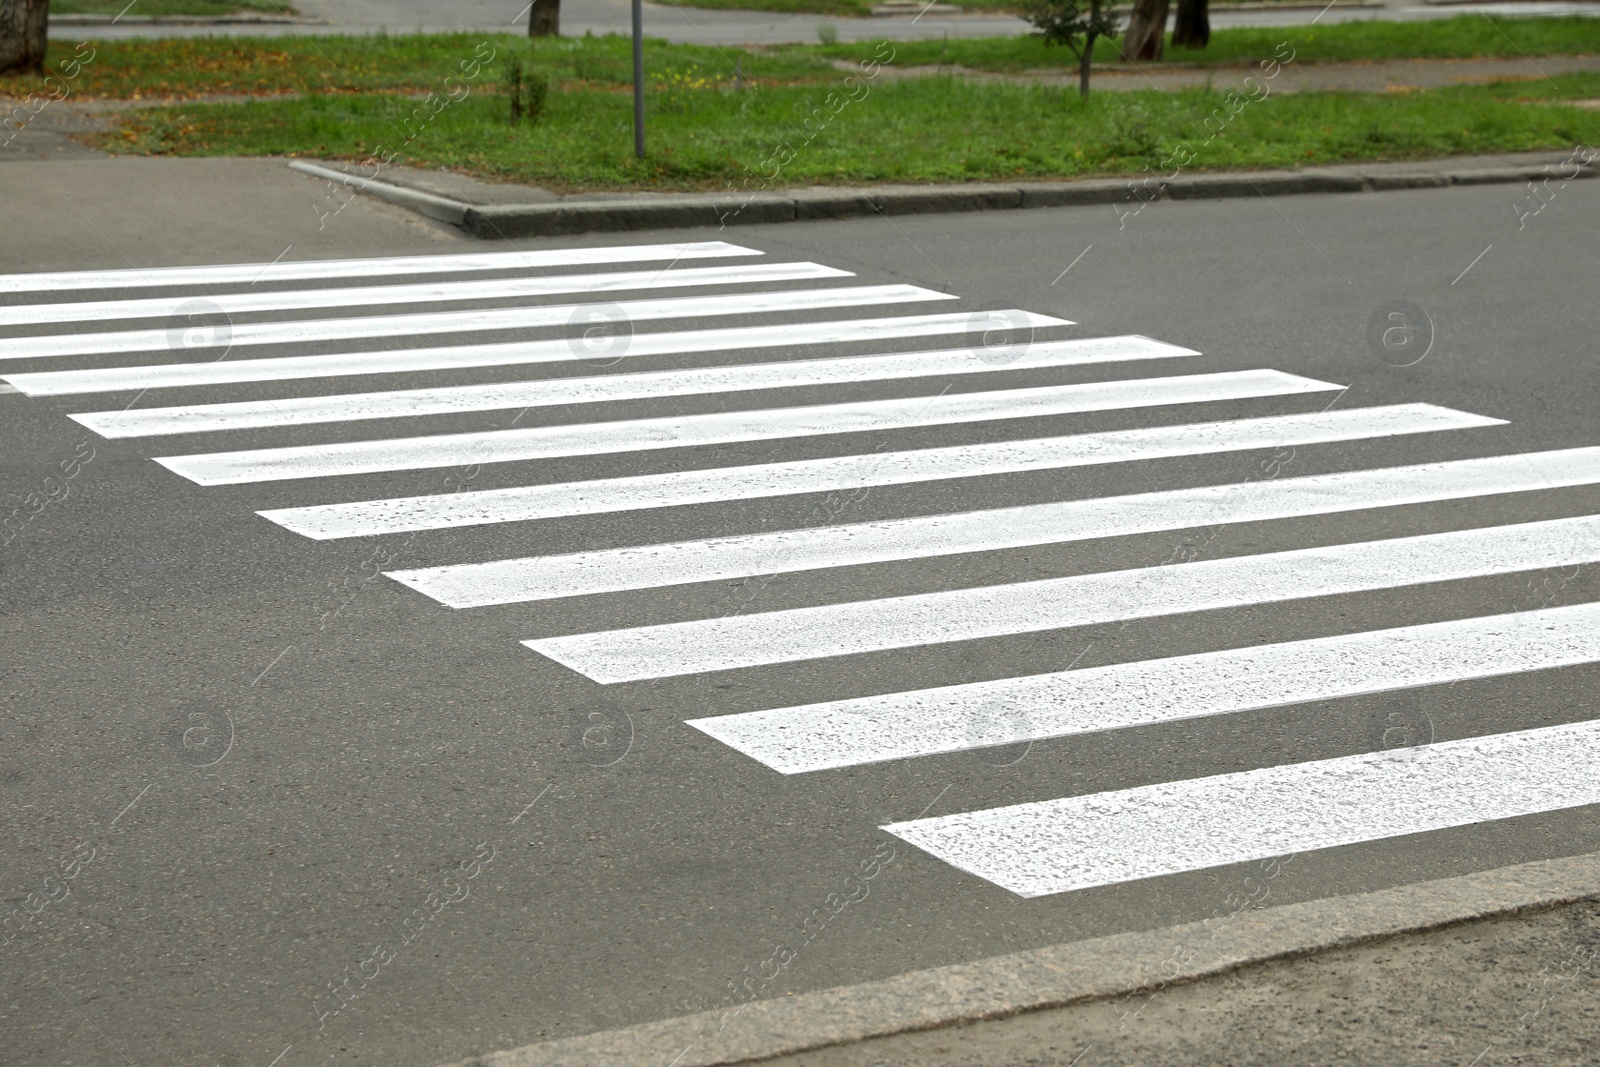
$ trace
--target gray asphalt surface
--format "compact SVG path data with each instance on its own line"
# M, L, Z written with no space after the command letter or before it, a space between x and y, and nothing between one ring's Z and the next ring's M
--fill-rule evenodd
M934 14L856 19L819 15L695 8L669 2L644 4L645 33L679 43L743 44L816 43L818 26L830 25L839 40L905 40L993 36L1029 32L1029 24L1011 16ZM431 0L308 0L295 6L308 18L325 22L295 26L235 24L213 26L137 25L63 27L60 33L75 37L102 37L198 35L254 35L471 30L525 30L528 6L526 0L457 0L444 6ZM1433 19L1466 13L1536 15L1600 13L1595 0L1519 0L1515 2L1430 5L1399 1L1378 7L1335 7L1325 11L1313 6L1296 6L1289 10L1217 11L1210 16L1213 27L1324 24L1343 21ZM563 5L561 28L565 35L631 33L631 6L628 0L580 0Z
M49 399L0 394L0 482L10 509L80 459L66 498L43 507L0 554L5 807L0 863L12 908L77 856L69 896L45 907L7 945L1 1026L10 1063L426 1064L729 1004L729 982L755 971L885 843L897 848L866 898L836 915L765 990L775 996L1090 936L1197 920L1227 908L1253 864L1023 900L880 833L893 821L1382 749L1397 715L1436 742L1593 718L1598 669L1589 666L884 764L784 777L682 724L700 716L1534 608L1549 594L1537 573L600 688L517 643L545 635L1156 564L1185 539L1170 533L727 583L450 612L375 571L808 525L816 496L328 542L307 541L252 514L262 508L448 491L449 470L200 488L150 461L155 455L509 426L513 411L124 441L103 441L66 418L75 411L601 373L567 364ZM1078 320L1065 336L1139 333L1201 350L1185 373L1268 367L1349 385L1342 407L1423 401L1508 419L1508 426L1298 449L1290 476L1596 444L1595 183L1572 184L1520 230L1505 185L1355 196L1155 204L1126 220L1102 207L648 234L647 240L724 239L857 272L861 283L910 282L960 294L959 310L1010 305ZM9 206L0 270L21 271L489 250L362 200L317 228L318 184L258 161L13 161L0 168L0 200ZM1305 854L1273 886L1271 904L1355 892L1600 848L1593 809L1578 809ZM1238 453L873 490L841 522L1245 480L1268 454ZM1593 487L1224 527L1209 551L1218 557L1596 512ZM937 393L1172 373L1128 364L606 405L602 419ZM833 437L482 467L474 489L868 451L857 441ZM1323 396L896 431L875 444L902 448L1321 409ZM1397 369L1366 343L1370 315L1390 300L1414 301L1434 323L1427 357ZM371 978L373 950L476 856L479 876ZM329 984L364 966L371 980L339 1014L325 1018ZM105 355L5 363L4 372L137 362ZM1561 604L1600 599L1593 567L1556 590ZM628 370L745 362L731 355L639 359ZM550 409L517 425L586 421L597 412ZM627 243L633 236L522 243L525 248ZM9 337L72 329L10 326Z

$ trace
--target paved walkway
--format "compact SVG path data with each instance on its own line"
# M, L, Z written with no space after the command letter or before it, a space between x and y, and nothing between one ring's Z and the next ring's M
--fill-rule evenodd
M853 19L819 15L697 9L672 3L643 5L646 34L675 42L725 45L817 42L817 26L831 24L842 41L890 39L900 40L994 36L1027 32L1029 24L1010 16L968 15ZM131 25L60 28L57 35L116 37L207 35L264 35L433 30L487 31L524 28L528 0L452 0L446 5L433 0L298 0L299 10L325 24L302 26L235 24L217 26ZM1253 25L1297 25L1365 20L1411 20L1449 17L1466 12L1525 15L1582 13L1600 16L1600 4L1594 0L1451 4L1426 4L1398 0L1385 6L1317 8L1309 5L1262 11L1219 11L1210 16L1213 27ZM582 0L563 12L562 32L572 35L631 32L630 0Z
M1537 58L1425 59L1348 62L1302 63L1292 66L1270 84L1271 92L1330 91L1391 92L1498 81L1541 80L1547 75L1600 71L1600 56L1558 56ZM1172 90L1213 85L1222 88L1240 85L1245 77L1257 72L1251 67L1170 67L1139 70L1096 68L1093 77L1093 89L1129 91L1151 89ZM892 79L953 74L984 81L1070 86L1077 85L1077 72L1070 70L1008 74L971 70L957 65L931 66L883 66L878 77ZM841 62L841 69L855 69Z
M915 1033L770 1060L770 1067L1120 1067L1190 1067L1225 1063L1235 1067L1326 1067L1338 1063L1424 1067L1486 1067L1525 1062L1548 1067L1588 1067L1600 1042L1600 963L1600 905L1579 904L1527 917L1478 922L1300 959L1270 963L1201 982L962 1027Z

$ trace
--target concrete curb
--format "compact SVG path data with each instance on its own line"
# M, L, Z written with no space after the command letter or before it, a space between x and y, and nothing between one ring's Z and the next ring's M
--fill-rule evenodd
M489 1054L449 1067L633 1067L644 1062L699 1067L745 1063L870 1038L995 1018L1185 983L1258 963L1358 945L1388 937L1600 899L1600 852L1537 862L1375 892L1237 912L1223 919L1123 934L905 974L885 980L779 998ZM1172 966L1180 952L1192 955L1187 967Z
M1155 199L1179 200L1331 193L1349 193L1542 180L1556 175L1543 167L1517 165L1417 172L1360 172L1325 170L1194 175L1167 180L1151 178L1139 185L1128 179L1044 183L874 187L858 189L816 188L741 197L723 194L643 195L635 199L572 200L524 205L488 206L462 205L465 228L477 237L493 239L680 227L742 225L882 215L894 215L1149 202ZM1593 165L1581 164L1577 176L1590 178L1597 173Z
M330 168L297 160L288 163L291 169L316 177L343 184L379 199L405 207L422 215L459 226L465 225L470 205L442 197L389 183L375 181Z

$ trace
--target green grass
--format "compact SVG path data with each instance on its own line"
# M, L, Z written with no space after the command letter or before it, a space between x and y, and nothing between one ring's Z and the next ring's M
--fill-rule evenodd
M81 14L116 15L125 11L128 16L217 16L241 13L294 14L296 9L291 5L270 0L139 0L130 7L129 0L51 0L49 7L52 14Z
M82 98L145 99L190 99L201 96L373 92L423 92L440 89L445 78L460 75L460 64L482 54L495 56L482 69L478 84L495 84L511 49L526 57L532 46L536 64L567 85L622 86L631 84L631 43L620 36L559 39L530 46L528 38L512 35L433 34L405 36L233 38L181 38L93 42L94 55L70 82L73 95ZM726 56L740 58L744 76L769 84L838 77L826 58L806 49L757 54L647 40L646 67L657 79L731 80L733 72ZM0 76L0 96L22 97L46 89L38 77ZM50 43L47 67L68 70L76 45L59 39Z
M757 92L682 90L654 94L649 101L650 154L642 164L632 159L629 95L591 88L554 92L539 126L509 126L505 98L479 92L434 114L401 154L400 161L563 189L722 188L756 171L787 141L795 157L778 171L776 184L914 182L1067 177L1142 171L1186 144L1196 153L1195 170L1272 167L1560 148L1596 139L1595 116L1555 99L1600 95L1600 75L1567 75L1543 86L1548 102L1531 103L1528 84L1476 86L1401 94L1305 93L1274 96L1248 106L1209 142L1197 123L1222 104L1222 93L1209 91L1105 93L1082 102L1072 90L930 78L878 85L861 101L848 104L807 144L799 124L807 111L824 103L825 87L770 88ZM310 155L358 161L401 146L400 128L417 103L393 96L363 94L147 109L125 116L126 128L108 139L123 151L207 155Z
M200 38L94 42L95 56L70 83L77 97L190 99L213 94L261 95L287 93L415 92L436 89L484 41L502 57L510 48L527 52L528 38L511 35L432 34L350 37ZM1296 63L1369 58L1600 54L1600 18L1486 18L1468 15L1438 21L1399 23L1368 22L1275 29L1240 28L1216 31L1206 51L1169 50L1169 60L1214 64L1248 62L1271 55L1284 39L1297 50ZM870 57L877 43L799 46L753 50L670 44L652 39L646 43L646 64L653 77L730 82L737 59L744 77L767 87L839 78L829 60ZM1068 49L1046 48L1037 37L1019 37L894 43L896 67L943 63L999 72L1065 68L1074 62ZM536 63L567 85L626 86L630 79L629 42L621 36L543 40L533 47ZM22 97L44 88L38 78L0 76L0 96ZM74 42L62 39L50 44L49 64L57 70L73 56ZM499 68L490 63L482 78L493 81Z
M1280 42L1288 41L1296 51L1296 63L1403 58L1511 57L1568 54L1600 54L1600 19L1580 16L1554 17L1492 17L1461 15L1446 19L1402 23L1370 21L1317 26L1219 29L1213 32L1207 49L1197 50L1169 46L1164 53L1167 62L1213 65L1244 64L1271 57ZM945 64L998 73L1073 67L1077 60L1068 48L1046 47L1039 37L1023 36L895 43L897 66ZM833 58L859 60L871 55L873 43L840 44L816 50ZM1096 61L1116 62L1120 54L1103 43L1096 51Z

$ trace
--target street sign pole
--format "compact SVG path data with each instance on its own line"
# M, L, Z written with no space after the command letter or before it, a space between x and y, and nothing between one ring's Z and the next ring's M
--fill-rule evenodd
M634 102L634 130L635 154L637 158L643 159L645 151L643 79L642 22L642 0L632 0L633 58Z

